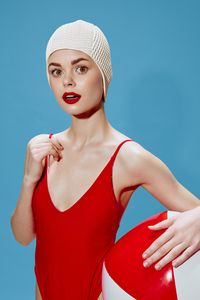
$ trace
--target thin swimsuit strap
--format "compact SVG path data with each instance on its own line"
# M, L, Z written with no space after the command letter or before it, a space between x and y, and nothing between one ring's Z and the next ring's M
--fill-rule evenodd
M98 181L99 182L104 174L108 178L110 178L110 174L112 174L113 163L120 148L126 141L134 141L131 139L127 139L119 143L114 152L110 157L110 158L106 164L104 165L103 169L99 172L98 176L94 179L92 183L89 187L84 193L84 194L80 196L76 202L70 207L67 209L63 211L61 211L57 208L56 207L52 198L49 191L48 184L48 169L49 165L48 154L45 158L45 163L46 167L45 174L45 182L47 190L48 195L50 200L53 205L53 206L58 212L63 214L67 213L78 206L89 194L90 190L94 189ZM111 184L112 186L112 181Z
M121 142L120 143L117 147L116 149L111 157L110 161L112 161L112 163L115 159L118 152L123 144L128 141L134 141L131 139L126 139Z

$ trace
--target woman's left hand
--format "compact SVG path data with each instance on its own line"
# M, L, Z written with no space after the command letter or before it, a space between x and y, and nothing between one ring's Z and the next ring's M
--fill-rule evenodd
M196 207L196 208L179 213L172 217L166 220L160 222L152 226L147 226L151 230L158 230L168 228L165 232L150 245L143 254L143 258L149 263L146 267L151 265L156 261L155 269L159 270L172 260L172 266L177 267L183 263L197 251L200 250L200 206ZM147 256L144 256L145 252Z

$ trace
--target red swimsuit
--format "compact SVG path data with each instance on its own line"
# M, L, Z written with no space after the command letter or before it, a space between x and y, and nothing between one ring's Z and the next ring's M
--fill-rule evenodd
M116 156L121 146L124 142L133 140L129 139L123 141L118 145L110 159L99 175L87 191L78 200L73 206L62 212L55 207L49 194L47 182L47 156L43 173L34 190L32 201L32 206L36 236L35 263L34 269L42 300L97 300L102 290L101 279L103 260L105 255L115 242L116 235L124 209L116 199L113 189L112 178L112 167ZM131 189L135 189L140 185L136 185Z

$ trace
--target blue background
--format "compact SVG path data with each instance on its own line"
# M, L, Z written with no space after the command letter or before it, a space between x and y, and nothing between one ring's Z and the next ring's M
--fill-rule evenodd
M58 105L48 84L45 69L45 51L48 40L55 29L62 24L81 19L94 23L102 29L110 43L113 72L113 77L109 89L105 109L109 121L117 129L142 145L163 161L182 184L197 196L199 192L199 110L200 88L200 42L199 38L200 26L200 2L192 0L144 1L93 1L25 1L5 2L1 4L1 48L1 130L1 190L0 227L1 245L0 249L1 265L0 283L1 299L8 300L33 300L35 291L34 260L35 240L26 248L14 240L10 225L10 217L16 205L22 183L26 144L36 134L62 131L70 125L70 118ZM160 203L142 188L139 188L132 197L122 219L117 239L145 218L165 209Z

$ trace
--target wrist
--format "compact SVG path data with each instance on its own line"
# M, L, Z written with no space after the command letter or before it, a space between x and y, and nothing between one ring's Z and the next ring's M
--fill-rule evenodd
M30 188L32 187L33 188L36 186L37 182L36 182L31 178L30 177L25 175L23 179L23 185Z

